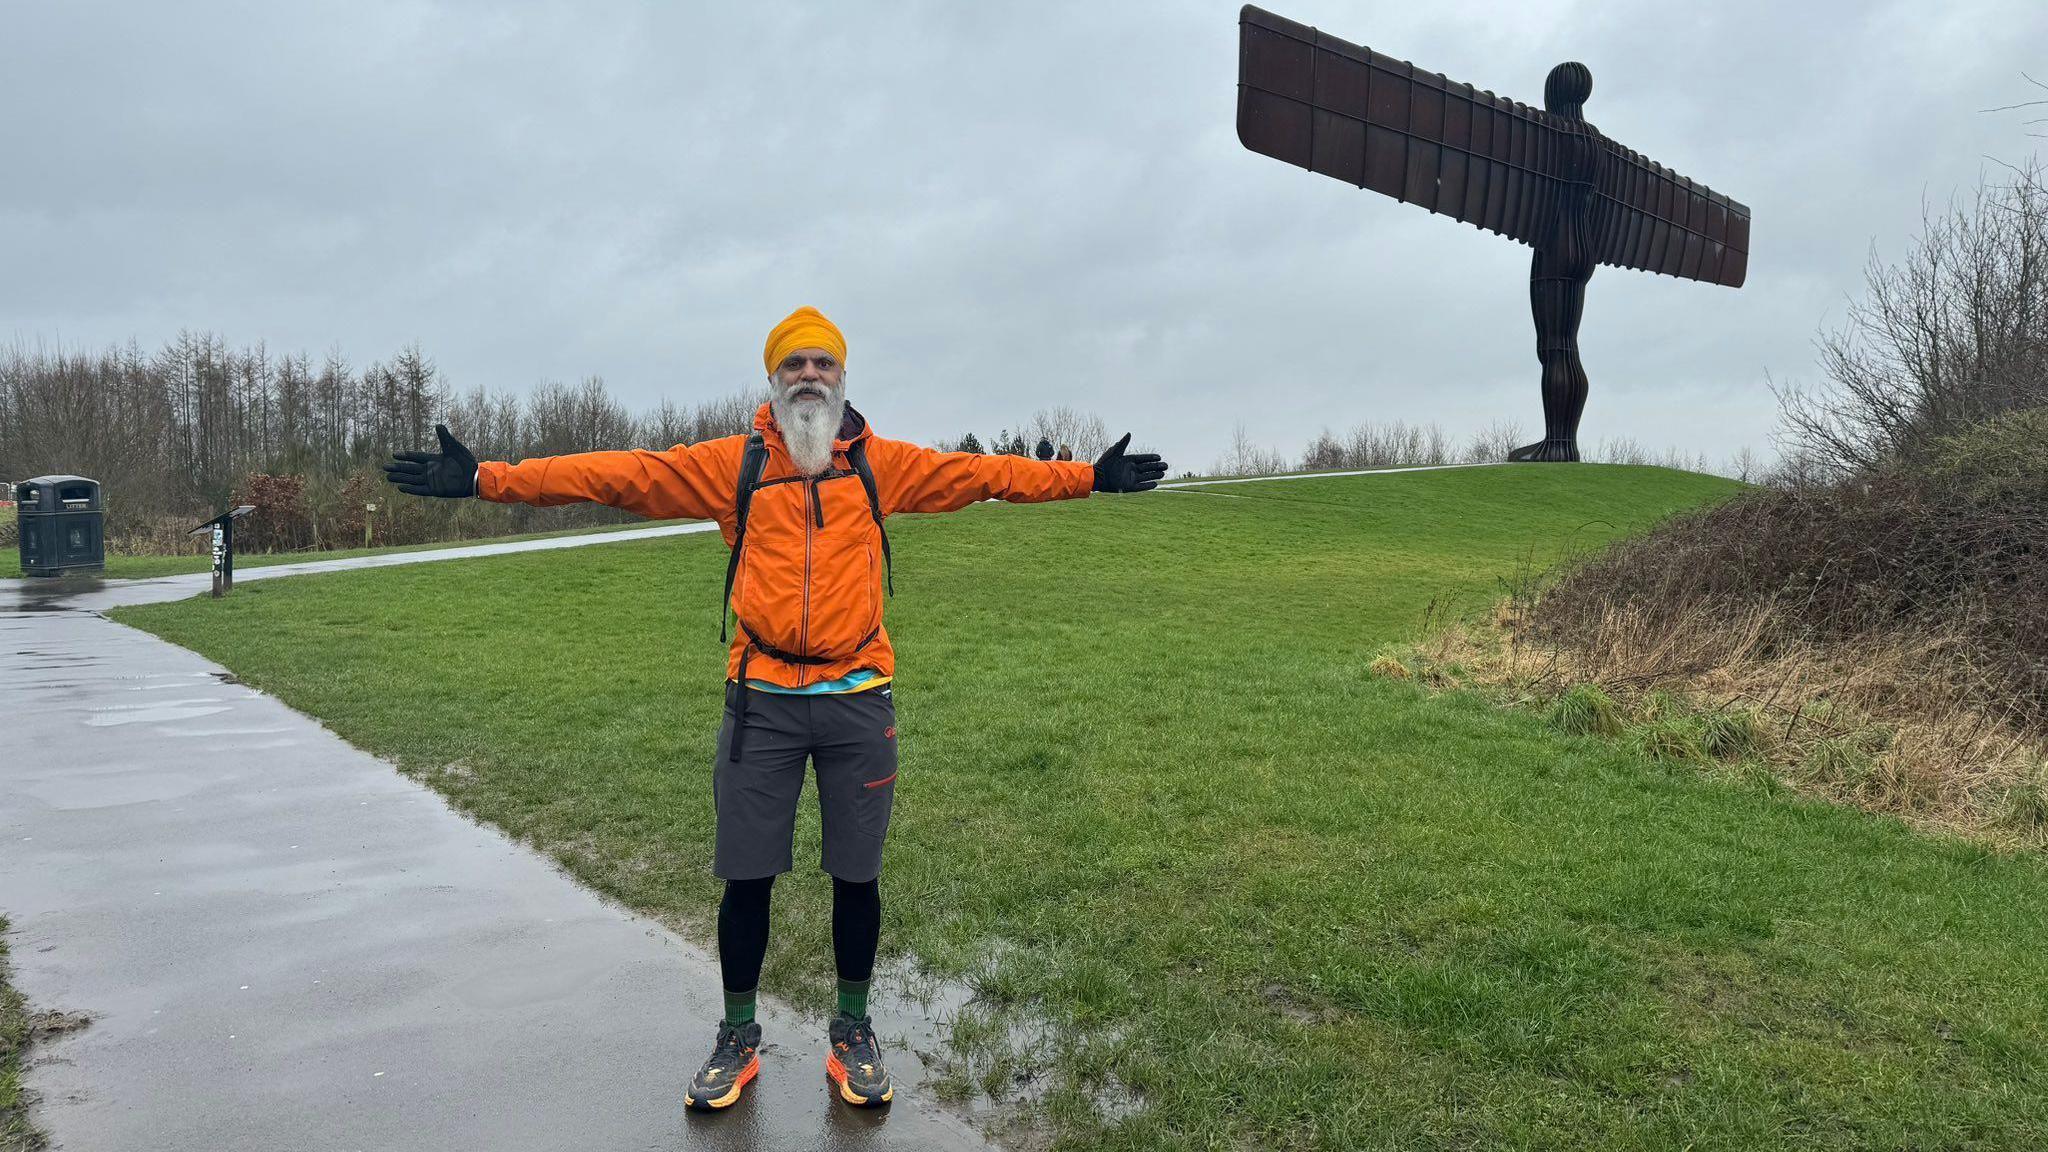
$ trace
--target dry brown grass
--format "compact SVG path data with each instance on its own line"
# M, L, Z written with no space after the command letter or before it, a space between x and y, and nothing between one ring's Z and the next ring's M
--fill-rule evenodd
M1928 444L1926 453L1823 485L1751 490L1519 581L1490 622L1441 628L1410 661L1425 684L1465 683L1544 709L1558 728L1624 740L1648 756L1898 816L1919 827L1969 835L2007 846L2048 847L2048 485L2048 408L2014 412Z
M1411 655L1413 670L1425 685L1482 689L1507 702L1548 710L1556 723L1573 731L1608 731L1660 760L1692 762L1705 771L1789 787L1797 792L1899 817L1918 828L1960 834L2010 848L2048 848L2048 738L2019 708L1999 705L1998 685L1972 669L1969 639L1949 632L1901 630L1821 643L1785 641L1786 629L1769 606L1691 607L1676 616L1613 608L1580 615L1581 627L1564 640L1556 629L1531 625L1531 595L1502 600L1490 620L1437 628Z

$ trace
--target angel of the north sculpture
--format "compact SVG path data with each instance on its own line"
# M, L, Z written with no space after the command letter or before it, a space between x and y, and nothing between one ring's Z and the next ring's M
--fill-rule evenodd
M1587 283L1597 263L1734 287L1745 282L1751 217L1745 206L1656 164L1602 134L1581 115L1592 86L1589 69L1571 61L1550 71L1541 110L1458 83L1247 4L1241 12L1238 136L1248 149L1439 213L1532 246L1530 296L1542 374L1545 438L1511 452L1511 460L1577 461L1577 428L1589 388L1576 343Z

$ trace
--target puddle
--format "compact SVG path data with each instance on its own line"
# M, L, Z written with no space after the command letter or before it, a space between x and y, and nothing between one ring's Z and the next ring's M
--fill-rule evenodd
M1133 1117L1144 1109L1143 1097L1111 1072L1092 1094L1098 1113L1104 1120L1114 1124Z
M156 723L197 718L229 711L232 705L218 703L218 698L207 697L147 705L105 707L92 710L94 714L84 722L91 727L108 727L139 723Z
M158 771L136 771L117 774L97 774L79 777L59 776L28 784L23 790L50 808L62 811L83 811L173 800L196 793L204 787L204 781L188 774Z
M903 1051L915 1060L924 1082L951 1107L962 1111L980 1127L1008 1141L1036 1144L1049 1134L1035 1108L1057 1088L1068 1087L1056 1069L1063 1050L1118 1044L1122 1037L1111 1028L1082 1034L1058 1025L1028 1004L999 1004L976 989L993 982L1003 962L1021 951L1006 944L993 948L980 971L963 980L939 977L913 962L892 964L879 971L869 1009L890 1049ZM1096 1082L1077 1086L1105 1122L1115 1123L1143 1111L1143 1096L1111 1074Z
M30 577L0 582L0 610L35 612L81 610L72 600L104 590L105 580L88 576L65 577Z
M253 742L238 742L235 746L235 750L244 752L255 751L270 751L299 746L302 742L295 738L281 737L275 739ZM159 729L160 733L167 735L181 734L169 729Z

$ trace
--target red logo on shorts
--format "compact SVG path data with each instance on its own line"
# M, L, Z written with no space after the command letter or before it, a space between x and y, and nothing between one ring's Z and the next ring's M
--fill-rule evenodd
M890 739L895 739L896 731L893 726L890 726L885 729L884 737Z

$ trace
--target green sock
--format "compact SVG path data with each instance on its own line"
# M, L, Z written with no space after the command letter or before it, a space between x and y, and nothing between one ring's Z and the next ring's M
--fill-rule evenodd
M725 1013L724 1022L736 1026L741 1026L754 1021L756 1013L757 989L743 992L724 991Z
M840 1013L858 1018L866 1016L869 992L872 980L851 981L842 978L837 981L837 1006Z

